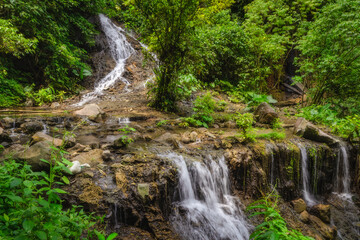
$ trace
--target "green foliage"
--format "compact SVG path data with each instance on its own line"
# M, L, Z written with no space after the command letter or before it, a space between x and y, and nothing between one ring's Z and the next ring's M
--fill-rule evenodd
M160 127L167 124L168 122L168 120L162 120L156 123L157 128L158 127Z
M188 74L184 75L183 74L178 77L178 78L175 91L176 100L180 100L187 99L191 96L192 93L200 89L200 84L198 80L192 74Z
M202 123L197 126L203 126L207 128L208 126L213 124L214 120L212 116L216 107L216 102L212 97L212 95L208 91L205 95L197 97L194 102L194 107L193 109L195 113L192 117L196 120Z
M56 89L65 89L68 91L72 91L76 90L77 83L86 75L90 74L91 67L87 64L88 58L87 50L94 44L94 37L96 33L94 25L88 21L89 17L107 9L106 4L114 2L111 0L101 0L91 1L87 0L73 1L74 0L67 1L55 0L51 1L21 0L14 1L10 0L5 0L1 2L0 21L0 62L7 74L0 74L0 81L10 81L10 90L18 89L20 85L30 85L34 83L37 89L47 89L49 85ZM16 91L13 92L1 90L0 94L9 101L7 105L14 105L25 100L24 94L20 94ZM6 105L5 101L0 105ZM15 95L18 99L13 99Z
M282 217L277 210L277 199L279 197L270 195L265 198L257 201L251 204L247 209L248 211L253 210L258 210L250 215L253 217L259 215L264 217L264 222L256 226L254 232L251 234L250 239L259 240L265 239L294 240L312 240L313 238L308 237L295 230L289 230L286 225L286 221ZM271 198L275 198L275 202L271 202Z
M243 25L246 33L249 39L248 45L251 50L250 54L252 65L249 75L251 89L258 89L262 92L267 89L268 85L266 81L271 74L275 81L271 83L270 87L277 86L284 74L284 68L285 62L292 49L296 46L300 37L307 33L308 25L308 21L311 21L313 15L321 5L322 0L298 0L292 1L280 0L276 1L268 0L255 0L245 7L246 13L246 19Z
M120 131L124 133L126 135L121 135L119 139L117 140L120 144L121 142L122 147L126 147L131 143L135 141L130 137L129 138L128 134L136 131L136 129L132 128L127 125L123 128L117 130Z
M277 140L281 140L285 139L286 135L285 132L272 132L268 133L265 133L256 135L256 138L260 139Z
M115 239L118 235L117 233L113 233L108 236L109 237L104 237L106 236L102 233L96 230L94 230L95 233L98 238L98 240L111 240Z
M282 126L283 122L279 119L281 118L275 118L273 122L271 123L271 127L274 129L282 129Z
M171 111L175 110L176 93L178 76L184 65L184 59L188 51L190 44L189 39L193 32L192 23L200 6L198 0L187 0L183 1L165 0L135 0L130 2L135 4L137 10L143 21L146 30L145 35L149 44L150 50L156 52L159 60L158 66L155 70L156 76L156 84L150 92L152 99L151 105L159 110Z
M302 81L310 87L312 87L312 103L318 104L323 103L326 98L335 96L343 100L350 96L355 96L359 102L360 84L359 86L360 64L360 2L356 0L339 0L332 1L322 9L320 13L316 14L315 20L311 25L310 29L307 34L299 42L298 49L302 52L298 60L298 64L300 68L301 77L298 77L298 81Z
M311 121L329 126L332 130L335 133L350 140L360 140L360 115L356 114L349 115L345 117L341 117L341 114L334 109L330 103L325 105L313 105L306 107L304 107L298 115L306 119Z
M252 128L252 126L254 122L253 114L249 113L245 113L243 114L239 113L235 118L236 123L239 128L241 129L245 136Z
M189 57L191 62L190 66L189 66L198 79L204 82L212 82L217 79L228 81L236 85L240 82L244 82L247 75L246 73L248 64L247 60L248 50L247 43L247 38L238 22L232 19L229 10L223 10L208 17L207 21L203 21L197 25L192 39L192 43L194 46L189 53Z
M0 237L6 237L6 239L83 239L84 233L90 234L89 230L94 224L92 215L87 215L81 210L76 205L67 210L62 209L61 201L59 195L67 192L53 186L58 185L69 184L67 177L62 175L62 171L70 172L63 163L67 163L63 157L63 153L60 149L53 148L52 161L42 160L50 165L49 173L41 172L33 172L29 165L24 165L11 160L4 161L0 166Z

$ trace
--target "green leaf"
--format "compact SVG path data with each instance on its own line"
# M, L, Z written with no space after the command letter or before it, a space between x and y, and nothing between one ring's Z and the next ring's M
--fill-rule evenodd
M22 180L18 178L13 179L10 183L10 188L14 188L18 186L22 183Z
M13 195L3 195L5 196L12 200L12 201L17 202L23 202L23 199L21 197Z
M31 188L33 186L33 182L28 180L25 180L23 183L26 187Z
M44 159L41 159L39 160L48 164L50 164L49 161L48 161Z
M112 240L118 236L118 234L116 233L112 233L105 239L108 240Z
M9 220L9 216L4 213L4 215L3 216L5 221L8 222L9 222L10 218Z
M24 220L22 225L25 231L28 232L29 232L34 228L35 224L33 221L26 219Z
M36 235L40 240L47 240L47 236L45 232L43 231L38 231L37 230Z
M64 194L68 193L67 192L61 189L57 188L56 188L54 189L53 190L53 191L59 193Z

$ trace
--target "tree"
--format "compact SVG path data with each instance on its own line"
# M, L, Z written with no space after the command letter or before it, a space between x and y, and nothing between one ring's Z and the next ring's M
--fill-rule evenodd
M156 75L156 84L152 91L154 95L152 106L158 109L168 111L174 110L174 104L176 99L175 94L175 82L179 71L183 65L185 57L190 45L189 36L193 34L194 27L193 22L200 7L200 0L134 0L136 6L139 12L144 19L145 28L148 32L147 37L151 50L157 53L158 59L158 65L155 71Z
M316 19L311 25L310 30L299 42L298 49L302 52L298 62L300 69L301 76L299 80L309 83L312 88L312 103L320 104L325 96L330 97L334 96L342 98L344 100L351 96L358 98L360 91L360 13L360 2L357 0L339 0L326 6L316 15Z

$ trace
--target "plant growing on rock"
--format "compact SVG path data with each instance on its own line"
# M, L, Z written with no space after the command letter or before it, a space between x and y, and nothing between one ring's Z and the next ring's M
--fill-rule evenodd
M126 135L121 135L119 139L118 139L114 142L114 146L119 148L126 147L131 143L135 141L130 137L128 135L129 133L134 132L137 130L133 128L132 128L127 125L123 128L117 130L120 131L124 133Z
M270 194L266 197L251 204L247 209L248 211L253 210L257 210L256 212L252 213L250 217L260 215L264 217L264 222L256 226L254 232L250 235L250 239L257 240L273 239L286 240L313 240L313 238L308 237L299 232L295 230L289 230L286 225L286 222L279 213L277 209L277 204L278 196L274 196ZM271 199L275 199L272 203Z

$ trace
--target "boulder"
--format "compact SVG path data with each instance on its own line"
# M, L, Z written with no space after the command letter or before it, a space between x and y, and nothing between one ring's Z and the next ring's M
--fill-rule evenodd
M46 141L50 144L54 145L56 147L60 147L62 145L63 141L62 139L54 138L42 132L36 132L32 137L33 142L37 142Z
M54 109L55 108L59 108L61 105L57 102L53 102L50 107Z
M291 205L292 205L294 209L297 213L301 213L301 212L305 211L307 206L304 200L300 198L299 199L291 201Z
M310 209L310 213L313 215L314 215L319 218L325 223L329 224L330 222L330 205L320 204L314 206Z
M114 161L115 159L113 155L111 154L110 150L104 150L102 154L102 159L105 161Z
M48 169L48 164L40 160L43 159L50 161L51 159L51 151L52 153L51 145L49 142L45 141L41 141L29 147L22 151L15 153L12 157L16 160L26 161L25 162L32 166L32 170L34 171L38 171Z
M82 164L88 164L92 167L94 167L98 165L98 164L102 164L103 162L102 156L103 150L99 149L96 149L92 150L88 151L90 152L85 152L81 153L73 158L74 159L70 159L74 162L74 161L78 161Z
M24 130L22 131L28 134L32 134L43 130L44 128L44 124L40 122L36 121L29 121L31 122L26 122L21 125L21 129Z
M255 114L255 118L258 123L269 124L273 123L275 119L279 117L277 113L275 111L268 103L264 102L260 104L255 111L254 116Z
M337 234L336 228L335 227L331 227L327 225L323 222L318 217L311 215L309 215L309 221L311 225L312 226L322 235L324 239L329 240L335 239Z
M305 138L313 141L325 143L329 145L333 145L341 142L329 134L327 134L303 118L298 118L295 124L294 129L294 134Z
M0 159L11 158L13 158L13 154L14 155L25 150L25 146L20 144L14 144L4 150L0 155Z
M4 128L10 128L14 127L15 119L7 117L6 117L2 119L2 121Z
M309 222L309 217L310 217L309 213L305 210L304 211L300 213L300 217L299 217L302 222L307 223Z
M197 132L193 131L192 133L191 131L189 138L190 136L190 141L192 142L196 142L198 134Z
M3 131L0 135L0 144L4 145L4 143L11 143L12 141L11 137L6 133L4 132Z
M85 116L89 118L91 120L97 122L102 122L106 120L106 115L97 104L88 104L83 107L83 108L79 110L74 112L74 115L81 116Z

